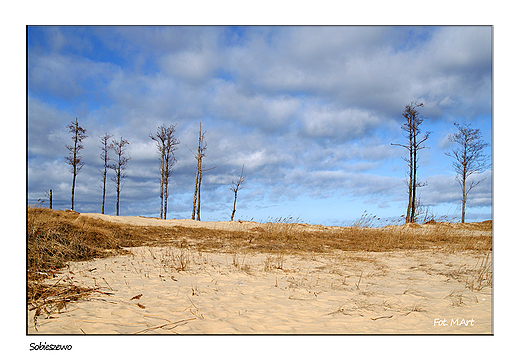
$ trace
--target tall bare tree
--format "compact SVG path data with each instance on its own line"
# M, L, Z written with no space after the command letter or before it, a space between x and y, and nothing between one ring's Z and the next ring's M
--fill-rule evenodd
M403 147L408 150L408 158L403 158L407 163L409 168L408 171L409 180L407 181L408 191L408 203L406 217L406 223L412 222L416 222L416 212L418 196L417 195L417 188L427 185L424 183L420 183L417 179L418 150L426 148L422 144L428 139L431 132L426 132L424 136L420 139L419 138L421 132L419 127L422 123L424 119L419 115L417 108L423 106L423 104L416 101L405 106L405 110L402 115L405 117L406 121L401 127L404 132L404 137L408 140L408 144L396 144L392 143L392 145L397 145Z
M106 133L100 137L101 144L100 149L103 151L100 155L100 159L104 161L104 167L102 171L103 176L102 197L102 208L101 213L104 214L105 209L105 205L106 185L107 171L109 167L108 162L111 160L109 156L109 150L110 148L109 139L113 136Z
M230 190L234 192L234 199L233 208L231 216L231 221L233 221L236 210L236 206L238 190L242 189L243 187L243 183L245 180L243 176L244 165L243 165L239 179L237 181L233 180L231 185Z
M168 190L169 180L173 171L173 167L176 162L175 151L179 148L177 147L181 142L174 136L175 132L175 124L166 129L165 157L164 166L165 164L164 179L164 219L166 219L167 212L167 208L168 196L169 195Z
M129 145L129 142L121 137L119 141L113 140L110 145L110 149L114 150L116 154L117 163L112 163L109 167L115 171L115 175L110 178L115 183L116 187L116 216L120 216L119 215L120 193L123 185L122 180L127 177L126 170L128 162L131 158L125 155L127 145Z
M462 209L461 222L465 224L465 217L467 197L470 191L483 181L485 178L478 181L472 180L468 185L467 180L472 174L479 173L489 168L489 163L490 157L482 152L489 144L482 140L482 136L480 130L471 128L469 124L465 123L462 125L454 123L459 131L449 136L450 142L456 143L456 148L449 152L444 153L453 158L453 167L457 174L455 179L461 187L462 193Z
M200 220L201 191L202 176L202 172L211 170L217 168L214 167L207 169L203 166L203 159L206 155L205 152L207 148L207 144L205 141L205 133L207 132L202 132L202 127L200 122L199 136L198 143L198 149L197 154L192 152L197 160L197 168L195 185L193 205L192 215L192 219L195 220L195 214L199 222Z
M158 150L160 154L160 185L160 219L163 219L164 203L164 192L165 170L165 155L164 157L165 149L165 139L164 132L160 126L155 136L151 132L149 135L152 140L156 141Z
M200 220L200 190L202 175L202 162L205 155L205 151L207 147L207 144L204 139L206 131L203 134L201 123L200 123L198 143L198 150L196 155L194 154L197 161L196 177L195 184L193 205L192 216L192 220L195 220L195 216L197 213L197 220Z
M161 175L160 180L160 194L161 200L160 219L166 219L167 211L168 188L169 180L173 171L173 167L176 161L175 152L178 149L177 146L181 142L174 137L175 129L175 125L167 126L163 125L158 128L156 135L150 133L150 138L156 142L161 161L160 166L160 171Z
M76 116L76 120L71 122L68 126L69 130L69 133L73 133L72 134L73 145L66 145L67 150L69 151L69 156L65 157L68 164L72 166L71 172L73 175L72 183L71 200L71 210L74 210L74 201L76 178L78 174L84 166L84 163L79 153L84 147L82 143L83 140L88 137L86 134L86 130L80 126Z

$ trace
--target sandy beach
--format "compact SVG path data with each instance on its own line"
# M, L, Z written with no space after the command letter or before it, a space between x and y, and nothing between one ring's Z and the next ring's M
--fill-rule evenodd
M180 247L178 243L126 248L128 254L81 262L73 262L45 282L71 284L96 290L78 301L68 303L60 312L35 317L34 311L28 311L28 334L492 334L492 286L474 287L476 277L488 254L474 251L450 252L434 249L379 252L333 250L329 252L296 254L251 252L204 252L197 249L188 241ZM138 217L116 217L97 215L81 215L81 217L98 217L115 222L131 222L135 225L149 225L156 223L166 227L176 225L215 228L254 228L255 223L221 222L167 221Z

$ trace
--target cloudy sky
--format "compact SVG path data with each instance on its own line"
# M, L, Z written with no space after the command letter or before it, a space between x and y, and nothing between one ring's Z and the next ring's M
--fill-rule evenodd
M492 27L383 27L325 26L313 27L48 27L28 27L28 165L28 203L35 204L52 188L54 209L70 208L72 175L65 159L70 138L67 125L76 118L88 135L81 154L86 164L76 179L75 209L80 212L101 212L102 188L100 137L105 133L128 139L130 160L121 198L120 215L159 216L159 160L155 145L148 135L162 125L176 125L176 136L180 141L170 188L168 218L191 218L196 161L190 150L197 149L199 122L206 133L207 147L206 168L217 167L203 174L201 220L229 220L234 196L229 187L244 165L245 186L238 194L236 219L262 221L291 216L303 222L341 226L361 216L364 211L383 219L398 217L406 212L406 150L390 144L406 142L401 129L403 108L413 100L425 103L419 112L425 118L421 130L433 132L420 153L418 177L429 185L420 189L421 202L434 216L460 217L460 188L456 181L451 159L444 154L453 148L447 136L456 131L453 122L467 122L480 129L484 140L492 145ZM491 169L473 178L485 180L469 194L467 221L491 219L492 202ZM115 214L115 185L108 180L106 214Z

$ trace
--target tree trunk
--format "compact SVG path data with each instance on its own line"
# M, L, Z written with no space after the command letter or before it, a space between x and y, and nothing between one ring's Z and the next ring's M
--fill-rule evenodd
M49 195L49 208L52 209L52 190L51 188Z
M198 182L199 180L198 189L198 196L197 213L197 221L200 221L200 215L201 197L201 184L202 176L202 172L200 169L199 176Z
M77 160L76 155L77 151L76 144L77 146L77 141L76 139L74 144L74 148L73 163L74 161L73 168L73 178L72 182L71 199L71 210L74 210L74 201L75 185L75 181L77 172L76 163L77 165Z
M406 217L406 223L409 223L410 221L411 210L412 198L413 178L412 159L413 155L411 151L410 154L410 171L409 169L410 177L409 181L408 198L408 203Z
M164 154L162 154L161 159L161 173L160 196L161 200L160 209L160 219L163 219L163 209L164 189L164 177L165 179L164 170Z
M462 212L461 223L465 223L465 211L466 199L465 184L465 180L463 180L462 191Z
M121 171L121 154L118 154L118 161L116 173L116 216L119 216L119 207L120 191Z
M195 186L194 199L193 204L192 219L195 220L195 214L197 214L197 220L200 220L200 189L202 170L202 133L201 122L200 124L197 155L197 170Z
M71 194L71 210L74 210L74 201L75 185L75 181L77 173L77 152L78 132L78 128L76 125L75 131L74 147L73 156L73 178ZM77 125L77 117L76 119L76 123Z
M116 216L119 216L119 207L120 189L120 178L119 174L117 174L116 189Z
M198 186L199 182L200 170L199 171L200 164L200 160L198 160L197 166L197 170L195 186L194 195L193 205L192 216L192 220L195 220L196 208L197 204Z
M237 191L235 191L233 207L233 210L231 216L231 221L235 220L234 219L234 217L236 210L236 206L237 196L238 188Z
M75 182L76 174L74 169L72 185L71 198L71 210L74 210L74 198L75 186Z
M166 175L165 179L164 190L164 219L166 219L167 213L167 208L168 190L168 178ZM167 175L168 173L168 169L166 173Z
M415 223L416 219L415 213L416 209L415 210L416 203L415 205L416 199L417 177L417 151L418 150L414 149L413 160L413 173L412 194L411 208L410 217L410 222ZM414 145L416 140L414 135Z
M462 208L461 223L465 223L465 217L466 195L466 180L468 176L467 174L466 157L466 149L464 152L464 162L462 172L462 185L461 183L462 189Z
M463 160L464 160L462 176L462 212L461 223L465 223L465 216L466 196L466 180L468 176L467 169L467 143L465 143L464 149Z
M107 169L107 165L105 161L105 163L103 177L103 185L102 202L102 207L101 214L104 214L105 201L106 189L106 181Z

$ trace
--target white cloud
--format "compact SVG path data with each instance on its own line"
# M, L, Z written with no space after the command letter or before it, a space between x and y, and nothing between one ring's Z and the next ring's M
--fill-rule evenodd
M230 82L225 82L220 80L213 83L213 91L208 96L214 95L210 100L212 102L211 109L219 118L229 120L255 128L271 131L275 131L286 126L296 116L301 104L300 100L286 95L278 96L271 96L259 93L253 94L244 93L240 87Z
M428 186L419 189L423 195L421 199L425 205L430 205L432 206L451 203L456 204L460 204L462 197L462 191L460 186L455 179L455 174L450 175L432 175L427 177ZM469 194L467 200L467 207L490 207L492 202L491 183L491 171L489 170L481 174L472 175L467 181L468 186L471 181L477 181L482 180L482 183L475 187Z
M451 134L450 133L446 133L444 137L441 138L437 145L439 149L447 151L449 151L450 148L452 148L453 144L449 139L449 138Z
M320 138L322 137L348 139L356 139L361 135L365 136L378 125L381 123L381 119L366 110L351 108L343 109L339 109L329 106L311 104L305 106L302 117L303 131L305 135Z
M58 172L64 165L65 145L69 140L66 125L77 116L88 134L83 155L88 162L79 178L79 198L96 200L84 206L96 210L100 183L98 137L105 132L128 139L131 159L124 191L127 201L146 212L158 210L158 156L154 145L147 135L162 124L177 124L177 136L181 142L172 182L175 186L176 213L188 209L195 176L195 160L187 147L196 150L199 125L202 121L208 144L206 165L218 167L205 175L206 207L218 210L228 200L227 185L244 164L248 184L242 195L253 203L251 209L308 195L316 198L358 197L383 208L406 197L400 148L389 145L402 137L400 127L404 106L414 99L426 102L421 112L428 120L425 130L435 130L436 135L460 116L468 118L479 116L486 127L490 112L490 48L489 29L458 28L314 27L252 27L237 30L208 27L110 27L49 32L47 38L54 41L47 49L29 50L29 124L30 190L60 185L64 193L70 193L70 173L63 177L49 169L59 162ZM424 201L433 204L456 203L458 186L450 176L431 177L433 165L423 162L420 176L431 184L421 189ZM443 161L447 138L439 135L424 156L439 169L449 161ZM481 186L475 192L471 205L487 204L491 186ZM46 167L51 175L48 182L43 180Z
M209 79L209 76L219 67L218 55L207 51L201 51L197 52L193 51L184 51L184 52L172 54L167 54L159 59L159 63L162 71L166 74L191 83L199 84Z
M106 81L110 79L118 67L110 63L96 62L87 58L72 55L52 54L47 55L29 53L29 87L31 92L35 93L43 90L50 95L61 98L68 101L80 96L93 95L94 87L102 88Z

